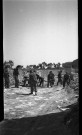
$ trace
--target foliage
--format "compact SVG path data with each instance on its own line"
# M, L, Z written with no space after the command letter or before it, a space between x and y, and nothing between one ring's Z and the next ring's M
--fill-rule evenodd
M21 65L17 65L16 68L22 69L24 67Z
M72 67L74 68L78 68L78 59L74 60L72 63Z
M67 62L62 64L63 67L66 68L72 68L70 67L74 68L78 68L78 59L77 59L72 62Z
M14 66L14 62L11 60L7 61L6 60L3 64L4 69L6 67L12 68Z
M72 66L72 62L65 62L67 63L63 63L62 66L65 68L71 68Z

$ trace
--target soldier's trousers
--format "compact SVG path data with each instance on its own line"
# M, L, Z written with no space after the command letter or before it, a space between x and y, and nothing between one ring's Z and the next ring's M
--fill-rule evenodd
M43 86L44 84L44 80L42 78L40 81L40 85L38 86Z
M65 87L66 83L68 86L70 82L68 81L70 80L63 80L63 87Z
M9 88L9 77L5 77L5 88Z
M54 84L54 80L49 80L47 86L47 87L51 86L51 88Z
M50 81L48 79L47 87L51 86L50 85Z
M33 94L33 91L37 92L36 85L36 83L32 84L30 84L31 90L31 94Z
M26 80L24 80L24 86L26 86Z
M62 80L63 79L59 78L58 79L57 85L60 83L62 86Z
M15 76L15 87L18 88L19 87L19 83L18 76Z

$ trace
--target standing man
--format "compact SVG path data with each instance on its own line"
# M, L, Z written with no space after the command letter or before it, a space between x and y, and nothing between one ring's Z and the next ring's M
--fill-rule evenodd
M37 86L40 86L40 78L39 80L40 76L36 73L37 81Z
M52 71L50 71L48 75L48 82L47 87L51 86L51 88L54 84L54 75Z
M30 70L29 81L31 89L31 93L29 94L33 94L33 91L35 91L35 95L37 95L37 91L36 87L37 81L36 71L34 71Z
M13 72L13 74L15 81L15 87L18 88L19 88L19 81L18 76L19 74L18 67L16 67Z
M54 75L52 71L51 72L50 82L51 88L54 84L55 79L54 81Z
M62 86L62 74L61 76L62 71L59 71L58 76L58 80L57 85L60 83Z
M68 81L74 81L74 77L72 73L72 72L68 75L70 76L70 80Z
M39 84L40 88L42 86L43 88L44 82L44 78L40 76L39 77L40 86Z
M65 76L64 74L63 83L63 88L65 88L65 87L66 82L68 86L70 82L70 78L68 73L66 72Z
M28 77L24 76L24 80L23 81L24 85L22 86L26 87L27 78Z
M47 83L48 81L47 86L48 88L50 85L50 71L47 77Z
M5 84L5 88L9 88L9 68L7 67L5 67L4 72L4 76Z

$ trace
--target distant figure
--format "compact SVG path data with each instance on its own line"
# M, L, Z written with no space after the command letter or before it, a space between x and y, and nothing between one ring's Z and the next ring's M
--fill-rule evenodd
M31 70L30 69L29 80L30 85L31 89L31 93L29 94L33 94L33 91L35 91L35 95L37 95L37 88L36 90L37 79L36 72Z
M37 81L37 86L43 87L44 83L44 78L37 74L36 73L37 79L38 83Z
M28 72L24 74L23 81L23 85L24 87L29 86L29 73Z
M62 71L59 71L58 76L58 80L57 85L60 83L62 86L62 74L61 76Z
M40 85L38 86L43 87L44 83L44 78L40 76L39 75L39 79Z
M39 76L40 77L36 72L37 80L37 86L41 85L40 84Z
M69 82L72 81L74 81L74 77L72 73L69 74L70 79Z
M69 85L70 81L70 78L68 73L66 72L65 76L64 74L63 83L63 88L65 88L65 84Z
M15 81L15 87L18 88L19 88L19 81L18 77L19 73L18 68L16 67L13 72L13 74Z
M24 76L24 80L23 81L24 85L22 86L26 87L27 85L27 81L29 80L28 77Z
M51 88L54 84L54 75L52 71L50 71L47 78L48 80L48 82L47 87L51 86Z
M5 88L9 88L9 82L10 84L9 79L9 68L7 67L5 67L4 72L4 76L5 84Z

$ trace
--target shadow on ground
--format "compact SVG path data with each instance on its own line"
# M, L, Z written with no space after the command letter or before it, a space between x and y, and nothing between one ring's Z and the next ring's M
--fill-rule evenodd
M66 112L54 113L41 116L33 117L24 118L11 120L5 120L0 123L0 135L47 135L45 134L54 135L79 135L78 131L78 127L77 129L77 133L75 130L75 132L69 128L67 128L67 127L64 123L64 118L68 113L68 111L64 111ZM75 126L74 128L76 128Z

